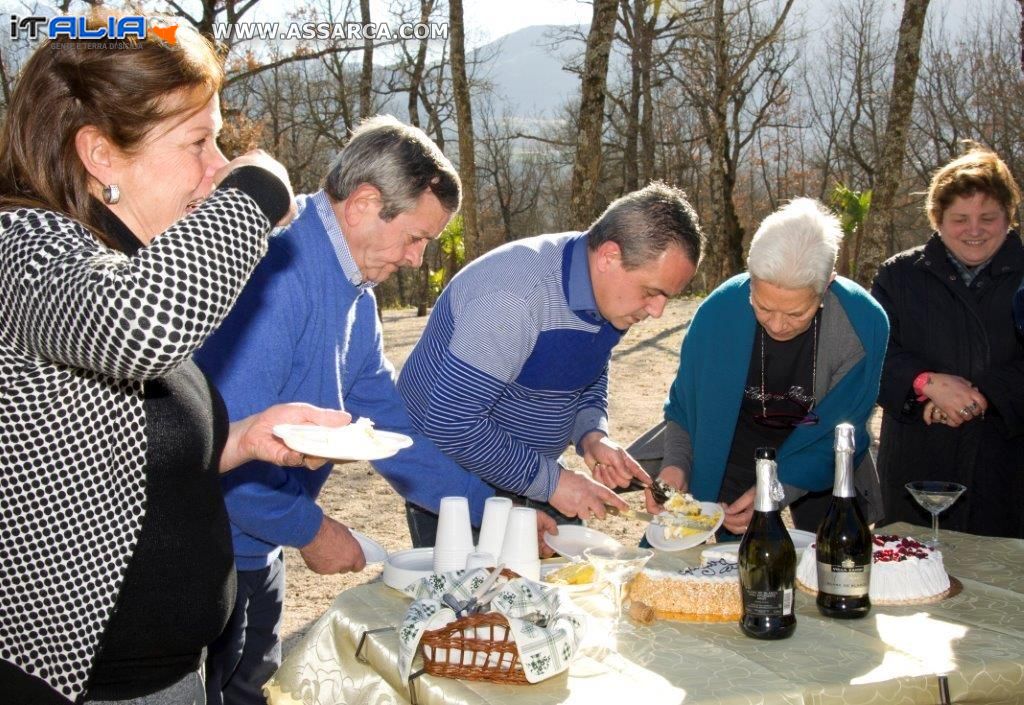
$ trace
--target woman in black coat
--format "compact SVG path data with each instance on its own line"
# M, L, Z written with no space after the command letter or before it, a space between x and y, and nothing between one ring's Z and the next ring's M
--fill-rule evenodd
M888 313L892 330L878 400L884 411L878 460L888 520L927 524L930 516L916 504L903 485L914 480L942 480L963 483L968 490L942 517L943 528L995 536L1024 537L1021 504L1024 499L1024 349L1015 331L1011 302L1024 274L1024 250L1018 233L1012 230L1021 192L1005 164L991 151L976 149L942 167L932 179L925 208L935 231L925 245L900 253L881 266L871 291Z

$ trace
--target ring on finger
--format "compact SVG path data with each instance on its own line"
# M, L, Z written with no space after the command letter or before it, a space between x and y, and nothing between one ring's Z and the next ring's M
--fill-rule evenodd
M971 415L970 412L969 407L965 407L961 409L960 409L958 413L962 416L967 417Z

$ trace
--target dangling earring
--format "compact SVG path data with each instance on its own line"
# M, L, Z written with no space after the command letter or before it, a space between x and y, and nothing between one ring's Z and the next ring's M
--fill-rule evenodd
M120 199L120 194L119 187L115 184L111 184L103 188L103 199L106 204L113 205L118 203Z

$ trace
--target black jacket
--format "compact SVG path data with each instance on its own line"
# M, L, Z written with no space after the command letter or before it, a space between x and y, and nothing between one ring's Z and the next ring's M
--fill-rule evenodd
M942 516L941 527L980 534L1024 537L1021 503L1024 498L1024 349L1016 334L1011 305L1024 271L1024 247L1017 232L1010 232L1006 241L969 289L949 261L946 249L937 233L923 246L898 254L881 266L871 292L890 316L890 340L880 386L879 403L884 410L878 462L888 520L927 524L931 519L904 490L905 482L927 479L958 481L969 488L962 498ZM988 413L955 429L940 424L926 426L922 419L922 406L911 391L914 378L924 371L961 375L978 388L989 401Z

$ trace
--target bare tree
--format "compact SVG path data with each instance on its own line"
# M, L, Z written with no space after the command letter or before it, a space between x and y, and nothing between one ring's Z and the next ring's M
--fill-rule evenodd
M372 99L374 41L370 36L365 36L363 42L363 50L362 67L359 87L360 103L360 115L364 118L374 113ZM360 0L360 17L364 26L371 24L371 15L370 0Z
M899 30L887 126L878 164L878 180L875 188L872 207L862 239L862 261L858 263L861 283L871 283L879 265L893 253L895 240L895 218L894 207L901 176L920 62L920 48L929 0L904 0L904 8Z
M594 0L592 22L588 36L579 110L579 127L576 154L573 166L571 188L571 216L572 226L581 229L587 227L596 215L597 207L597 192L601 169L605 96L609 57L617 14L618 0Z
M1020 29L1019 33L1020 43L1020 65L1022 73L1024 73L1024 0L1017 0L1020 7L1021 16L1020 21Z
M708 183L711 215L709 232L716 241L709 250L712 254L703 272L712 284L741 270L744 233L734 201L738 163L743 152L760 129L771 121L773 107L787 99L790 91L784 77L795 59L786 49L783 27L794 0L774 4L758 0L744 0L726 7L725 0L706 0L700 4L701 12L693 20L693 34L682 41L675 61L679 85L700 119L709 160Z
M449 0L449 9L451 44L451 68L458 129L459 153L459 169L463 190L463 196L461 210L464 226L463 234L468 252L474 257L480 254L477 214L475 150L470 91L466 68L466 62L462 0Z

